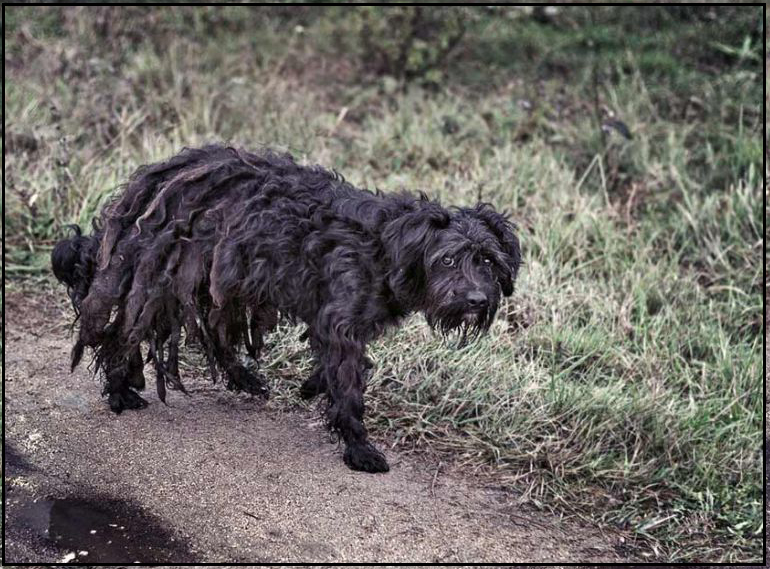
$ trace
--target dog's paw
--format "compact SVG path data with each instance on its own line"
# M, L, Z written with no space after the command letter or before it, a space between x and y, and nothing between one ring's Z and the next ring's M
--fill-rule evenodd
M389 466L384 455L370 443L347 445L343 457L345 463L350 469L372 473L385 472L389 472Z
M130 386L136 389L142 390L146 387L145 379L144 375L141 369L136 371L128 377L127 381Z
M108 397L108 401L110 408L114 413L119 414L126 409L140 409L147 406L148 402L140 396L133 389L125 388L117 392L110 393Z
M308 400L326 391L326 385L319 374L314 374L302 384L299 390L299 394L302 399Z
M269 396L269 388L265 382L257 375L242 367L234 367L227 371L228 381L226 387L229 390L237 392L241 391L267 399Z

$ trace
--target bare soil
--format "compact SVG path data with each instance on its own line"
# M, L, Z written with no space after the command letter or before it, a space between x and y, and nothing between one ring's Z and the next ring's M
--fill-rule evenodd
M69 373L69 314L45 292L14 290L6 292L5 411L5 563L50 563L65 560L81 563L266 562L469 562L615 562L624 560L618 537L521 506L515 489L502 489L457 468L439 468L438 460L389 450L388 441L376 441L385 451L392 468L388 474L374 475L350 471L341 461L341 448L331 442L316 413L302 409L289 411L229 392L203 378L186 378L191 397L172 392L165 407L148 388L149 408L113 415L100 395L101 385L85 368Z

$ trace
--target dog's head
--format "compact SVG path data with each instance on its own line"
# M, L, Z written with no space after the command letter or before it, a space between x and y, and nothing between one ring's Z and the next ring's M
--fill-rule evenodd
M390 276L389 283L397 298L404 299L405 303L423 310L430 325L445 335L459 331L463 340L476 337L489 329L498 308L501 295L511 296L521 261L519 243L512 223L489 204L480 204L473 208L455 208L449 211L431 202L424 202L420 208L397 219L387 227L384 236L389 255L395 266Z

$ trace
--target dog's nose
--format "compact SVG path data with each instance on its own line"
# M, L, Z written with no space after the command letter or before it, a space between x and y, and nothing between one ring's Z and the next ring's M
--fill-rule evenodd
M468 293L466 299L470 307L475 309L479 309L487 307L488 301L486 295L479 291L473 291Z

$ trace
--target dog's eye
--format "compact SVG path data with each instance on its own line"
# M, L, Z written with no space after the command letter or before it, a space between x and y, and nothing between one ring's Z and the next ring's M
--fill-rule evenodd
M450 267L454 265L454 260L451 256L446 256L442 258L442 264L447 267Z
M483 260L483 264L487 266L491 265L492 264L492 260L488 257L484 257Z

